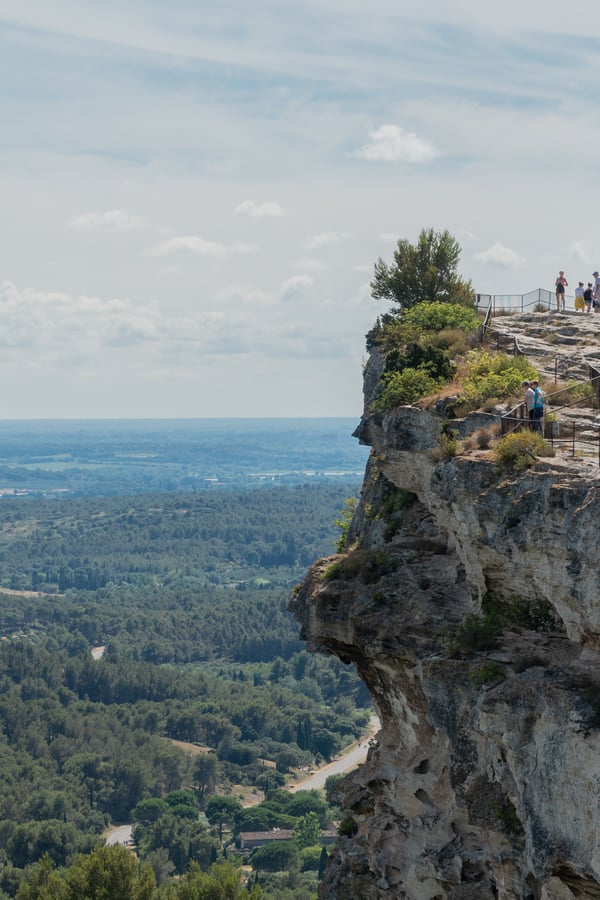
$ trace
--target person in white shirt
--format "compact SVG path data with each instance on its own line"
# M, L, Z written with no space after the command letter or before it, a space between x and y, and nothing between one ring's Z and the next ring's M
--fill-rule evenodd
M535 396L534 391L529 381L523 381L521 386L525 389L524 401L530 426L533 430L533 416L534 400Z

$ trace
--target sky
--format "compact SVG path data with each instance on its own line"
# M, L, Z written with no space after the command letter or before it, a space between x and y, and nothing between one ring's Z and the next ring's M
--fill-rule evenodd
M369 295L374 263L380 257L391 263L397 239L416 240L422 228L448 229L462 245L460 272L481 293L520 293L552 285L561 268L572 286L600 267L600 238L595 212L600 149L600 7L581 0L549 5L538 0L485 4L478 0L370 0L253 0L0 0L0 377L2 418L262 417L361 416L365 334L388 305Z

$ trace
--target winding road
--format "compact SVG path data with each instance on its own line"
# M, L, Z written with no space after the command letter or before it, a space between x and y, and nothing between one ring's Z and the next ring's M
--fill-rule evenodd
M378 716L373 713L367 730L360 740L353 743L336 759L292 784L286 785L286 789L292 791L318 789L324 788L326 779L333 775L344 774L354 769L366 760L369 748L369 742L380 729L380 722ZM107 845L119 844L124 845L131 845L133 824L126 824L118 826L113 826L104 837ZM247 806L255 805L262 802L262 797L256 796Z
M366 760L369 748L369 742L380 729L380 720L374 713L371 718L367 732L362 736L360 741L354 743L335 760L321 767L312 774L294 783L287 786L289 790L303 790L320 789L324 787L327 778L333 775L344 774L351 771Z

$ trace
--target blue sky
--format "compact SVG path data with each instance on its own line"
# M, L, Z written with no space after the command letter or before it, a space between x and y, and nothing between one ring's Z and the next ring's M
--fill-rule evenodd
M422 227L448 228L462 244L461 272L482 292L520 292L553 285L558 269L564 269L572 286L600 266L600 239L594 219L600 138L600 12L578 0L552 10L536 0L489 6L469 0L454 3L339 0L198 2L143 0L0 0L0 187L4 213L0 221L0 369L3 417L359 416L365 333L386 305L370 298L369 283L377 257L391 261L397 238L415 239Z

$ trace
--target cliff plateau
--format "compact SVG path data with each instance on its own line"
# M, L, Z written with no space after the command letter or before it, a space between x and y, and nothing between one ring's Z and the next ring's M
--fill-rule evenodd
M382 417L368 411L381 371L381 359L373 353L365 370L365 411L356 436L373 448L343 554L316 562L290 603L309 645L354 664L370 690L382 726L366 763L339 784L340 798L348 816L320 887L321 900L488 900L561 900L600 897L600 574L598 544L600 481L598 467L561 456L541 459L523 473L500 472L488 451L471 450L443 460L437 451L446 422L443 408L400 407ZM451 423L462 436L478 424L474 420Z

